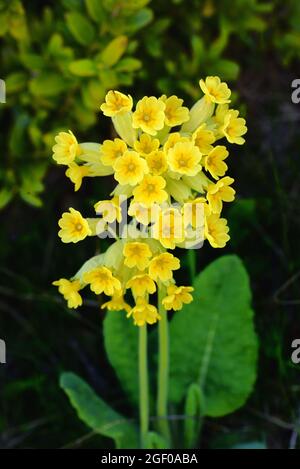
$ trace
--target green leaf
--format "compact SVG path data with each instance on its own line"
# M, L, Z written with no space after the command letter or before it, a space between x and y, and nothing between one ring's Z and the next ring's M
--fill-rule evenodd
M22 189L20 191L20 195L23 200L27 203L33 206L38 208L42 206L42 199L37 195L26 191Z
M80 10L82 5L82 0L61 0L61 2L66 9L75 10Z
M24 154L24 142L26 133L30 120L28 114L20 113L16 118L12 127L11 132L9 138L9 149L12 155L22 157Z
M104 49L99 55L99 60L108 67L110 67L117 63L118 61L124 53L126 49L128 44L128 40L126 36L122 35L121 35L112 40Z
M84 104L87 108L92 110L95 111L99 110L99 103L103 102L105 97L106 91L102 84L99 80L92 80L88 82L86 86L82 86L81 92L82 98Z
M9 28L9 17L8 12L4 11L5 12L1 12L0 17L0 37L5 35L7 32Z
M0 190L0 209L4 208L11 200L14 194L13 190L5 187Z
M105 14L100 0L85 0L86 7L89 14L91 18L95 21L100 23L101 22L105 19Z
M24 89L27 83L27 74L23 72L14 72L7 76L5 81L7 94L11 93L15 93L20 91Z
M217 75L222 76L222 79L227 80L234 80L238 77L239 71L240 69L238 64L230 60L222 59L221 59L216 62L212 66L214 71Z
M195 448L197 443L202 422L203 417L205 413L205 400L202 392L199 385L195 383L190 385L188 389L185 405L185 416L186 418L184 422L184 434L185 448Z
M148 8L143 8L132 16L127 19L126 26L126 30L127 30L132 33L135 32L144 27L152 21L153 17L153 11Z
M69 398L72 405L76 410L79 418L88 426L96 432L104 436L112 438L115 442L117 448L138 448L138 439L136 427L128 421L121 415L114 410L104 401L98 396L95 393L87 383L74 373L66 372L60 376L60 386L65 391Z
M95 76L97 73L97 69L93 61L88 59L80 59L78 60L72 61L69 65L69 70L75 75L83 77Z
M61 35L57 33L54 33L51 37L48 42L47 49L48 51L51 55L56 56L60 51L63 47L63 39Z
M99 71L99 78L103 87L107 89L113 89L118 86L118 80L117 73L112 69L104 69Z
M119 61L115 67L115 70L118 72L132 72L137 70L141 68L142 64L143 63L139 60L134 58L128 57L125 58Z
M106 10L110 13L113 12L111 11L116 12L115 14L119 13L120 15L129 16L133 14L135 12L139 10L150 2L150 0L102 0L103 5Z
M45 163L36 164L38 163L31 163L23 167L20 172L21 181L20 194L21 198L28 203L36 207L42 207L42 199L37 195L44 190L44 186L42 180L45 174L47 167Z
M104 341L105 347L109 360L115 371L125 392L129 398L132 404L137 405L139 397L138 372L138 328L133 325L131 320L127 319L124 311L120 312L112 311L107 313L104 322Z
M194 284L194 301L176 314L171 322L170 329L171 344L170 397L173 402L179 403L184 397L190 384L198 382L205 397L205 415L216 417L228 414L243 405L251 392L256 378L257 340L253 323L253 312L250 307L251 297L248 275L240 259L236 256L223 256L212 263L198 276Z
M30 81L29 86L30 91L33 95L43 97L52 97L58 95L68 88L68 83L61 75L50 72L44 72L39 75L35 77Z
M83 45L89 45L94 39L95 35L95 31L94 27L90 21L84 16L80 13L76 11L73 11L66 14L66 19L67 25L74 38L78 41L77 42Z
M160 435L154 432L149 432L146 437L146 448L149 449L169 449L170 446L169 445L167 441Z
M20 56L20 59L24 66L26 67L30 70L43 70L45 67L45 62L43 57L37 54L31 53L25 53Z

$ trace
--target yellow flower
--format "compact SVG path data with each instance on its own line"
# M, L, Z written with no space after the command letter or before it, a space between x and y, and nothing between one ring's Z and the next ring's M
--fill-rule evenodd
M199 148L200 152L204 155L208 154L212 149L212 143L216 142L215 141L215 137L214 134L211 130L207 130L206 125L204 122L193 134L193 140L195 145Z
M163 148L166 153L172 148L174 147L176 143L181 142L188 142L190 141L188 137L182 137L179 132L173 132L175 133L170 133L165 143Z
M183 211L184 226L191 225L195 229L201 229L204 225L204 216L209 213L210 210L205 197L198 197L184 204L182 211Z
M136 306L127 314L127 317L133 316L134 324L138 326L143 326L147 323L149 324L153 324L160 320L161 318L155 306L151 305L143 298L137 298Z
M201 169L200 161L202 156L198 148L191 142L177 142L174 147L170 149L167 155L169 165L172 170L180 174L192 176L196 175Z
M122 140L116 137L113 141L109 140L105 140L101 148L101 154L100 158L103 164L107 166L112 166L112 168L119 157L123 156L123 155L127 149L127 147L126 143Z
M66 279L62 278L58 280L51 283L56 286L58 286L59 291L67 302L68 306L68 308L74 308L76 309L77 307L82 305L82 298L80 294L77 292L81 289L81 285L79 280L70 281Z
M206 95L207 99L214 103L221 104L230 103L230 98L231 92L226 83L221 81L219 77L215 76L207 76L205 81L201 79L199 82L200 87L204 94Z
M176 311L181 310L184 304L188 304L192 302L194 297L190 294L194 289L193 287L189 287L183 286L178 287L175 285L170 285L167 289L168 294L162 301L163 306L167 311L172 309Z
M152 207L147 207L143 204L136 202L133 200L130 205L128 210L128 214L131 216L136 218L137 222L143 224L143 225L147 225L151 222L155 221L160 211L161 210L159 204L154 204L150 206Z
M142 274L134 276L126 283L126 288L131 288L132 292L135 297L143 297L147 294L152 294L156 291L156 287L155 283L148 274Z
M159 280L163 282L166 282L172 279L173 275L173 270L178 270L180 267L180 260L170 253L163 253L156 256L150 261L149 268L149 273L150 277L154 280Z
M164 151L155 151L146 156L146 159L150 173L154 175L160 175L167 171L168 168L167 159Z
M180 125L189 120L189 111L187 107L182 106L183 102L183 99L179 99L175 94L167 98L165 94L159 99L165 103L165 122L167 126L171 127Z
M229 234L228 236L229 229L227 225L227 220L223 218L219 218L219 215L212 213L206 217L205 222L205 236L208 241L212 247L217 248L223 248L226 244L226 243L230 238Z
M143 204L147 207L149 207L156 202L161 203L167 200L168 196L167 192L164 189L166 185L164 178L160 176L156 176L146 175L143 179L141 183L133 190L134 201Z
M214 132L217 139L223 137L221 130L224 124L225 117L228 113L229 112L229 108L228 104L221 104L217 106L215 114L212 118L213 122L216 124L216 128Z
M132 151L126 151L116 162L114 167L115 171L114 178L122 185L128 184L134 186L140 182L143 178L145 174L149 172L149 170L146 161L142 158L136 152Z
M122 290L118 291L117 290L109 301L104 303L101 305L101 309L105 309L106 308L110 311L120 311L125 310L128 314L131 310L131 308L129 304L125 302Z
M56 144L52 147L53 155L53 159L59 164L68 165L74 161L75 157L80 155L81 151L78 143L76 138L73 133L69 129L69 133L65 132L60 132L55 138Z
M125 258L124 264L130 268L136 267L140 270L145 270L149 264L149 259L151 258L152 254L150 247L146 243L140 242L129 242L124 245L123 254Z
M121 290L121 282L117 278L113 276L112 272L108 268L104 266L100 266L88 272L83 275L83 281L88 284L90 284L90 289L98 295L104 292L107 296L111 296L115 293Z
M122 220L122 210L120 204L119 198L120 197L116 196L109 200L105 200L97 202L94 206L95 210L97 214L101 214L103 219L107 222L112 223L116 220L119 224Z
M64 243L69 243L71 242L76 243L86 238L87 236L92 234L89 226L87 220L83 218L79 211L72 208L69 208L70 213L66 212L64 213L58 223L58 224L61 229L58 233L59 236Z
M82 165L77 165L77 164L73 162L74 163L70 163L69 167L66 171L65 173L67 177L69 177L71 181L75 184L75 191L79 190L82 184L82 179L87 176L88 176L92 173L91 172L88 166Z
M240 111L234 110L229 110L226 115L224 119L224 124L221 130L229 142L241 145L244 144L245 140L242 136L247 132L246 122L244 118L238 117Z
M207 199L209 203L212 213L220 213L222 209L222 201L229 202L234 201L235 191L230 185L234 182L234 179L227 176L218 181L217 183L213 184L209 184L207 191Z
M171 208L161 212L157 221L152 228L152 234L154 238L159 240L162 245L167 249L175 249L176 245L184 241L184 227L182 214L175 208Z
M124 114L131 111L133 103L132 99L130 95L127 96L120 92L113 90L109 90L105 98L105 102L100 107L100 108L105 116L112 117L118 115Z
M218 179L223 176L226 172L228 168L224 160L228 157L229 153L225 146L218 145L210 151L208 155L205 158L205 170L211 174L214 179Z
M154 138L147 134L142 134L140 137L139 141L135 141L134 146L134 148L140 155L145 157L153 152L157 151L160 145L160 143L158 139Z
M145 132L151 135L156 135L157 131L163 128L164 124L165 115L164 113L165 105L163 102L152 96L150 97L145 96L144 98L137 103L136 109L133 114L133 118L132 122L133 128L141 128L143 132Z

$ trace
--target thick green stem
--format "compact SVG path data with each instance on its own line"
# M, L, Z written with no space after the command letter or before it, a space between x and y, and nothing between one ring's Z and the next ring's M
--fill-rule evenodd
M140 427L141 447L145 449L147 435L149 428L149 403L148 374L147 351L147 325L139 327L139 395L140 417Z
M159 338L159 353L158 376L158 385L157 408L158 421L157 425L160 432L166 439L170 443L170 431L168 417L168 411L167 407L168 397L169 365L169 342L168 325L167 314L162 304L162 299L165 293L163 289L159 289L158 296L158 307L161 318L158 328Z

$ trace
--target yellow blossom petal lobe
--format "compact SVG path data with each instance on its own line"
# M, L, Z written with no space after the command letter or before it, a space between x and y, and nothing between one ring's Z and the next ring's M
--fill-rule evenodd
M224 104L230 102L230 98L231 92L226 83L221 81L218 76L209 76L205 78L205 82L202 78L199 83L201 89L205 95L211 102L219 104Z
M87 220L83 218L79 211L78 211L70 207L69 212L71 213L65 212L62 216L58 223L59 227L61 228L58 234L61 239L63 243L69 243L71 242L76 243L86 238L87 236L92 234L88 224Z
M80 294L78 293L79 291L82 287L79 280L76 280L72 281L62 278L58 280L51 283L53 284L53 285L58 287L59 292L62 294L68 305L68 308L74 308L76 309L77 307L82 305L82 298Z
M90 289L98 295L104 292L108 296L112 296L117 291L121 290L121 284L119 280L113 275L111 270L104 266L100 266L95 268L88 272L83 275L83 279L85 283L90 284Z
M126 95L118 91L114 90L109 90L105 98L105 102L100 107L100 108L105 116L112 117L117 115L124 114L131 111L133 103L132 99L130 95L126 96Z
M149 268L149 274L152 279L156 281L159 280L163 282L166 282L172 279L173 275L173 270L178 270L180 267L180 262L178 258L169 253L163 253L156 256L150 261Z
M146 269L149 264L149 259L151 258L152 254L151 250L148 244L143 242L127 242L124 246L123 250L123 254L125 258L124 264L130 268L136 267L142 271Z
M159 204L167 200L168 196L167 192L164 189L166 185L166 181L163 177L159 176L146 175L141 182L133 191L134 201L142 204L149 207L155 203L155 202Z
M147 133L151 135L156 135L157 131L162 129L164 125L165 116L164 112L165 108L165 104L153 96L149 97L145 96L137 104L135 112L133 114L133 118L132 122L133 128L141 128L143 132Z
M129 185L134 186L140 182L143 178L149 171L146 161L142 158L136 152L132 151L126 151L123 156L119 157L115 164L115 172L114 176L117 181L122 185Z

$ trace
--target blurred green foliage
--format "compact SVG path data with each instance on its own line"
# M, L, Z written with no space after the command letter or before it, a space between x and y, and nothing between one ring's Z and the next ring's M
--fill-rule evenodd
M7 103L1 107L1 129L8 129L5 140L2 145L3 158L0 175L0 207L5 206L16 192L28 203L38 206L42 203L40 194L43 190L42 180L50 160L54 136L59 129L74 128L77 132L85 131L95 123L97 110L108 89L132 85L135 73L141 67L141 63L134 55L138 44L133 36L152 19L152 11L146 7L149 0L130 0L123 1L105 0L101 3L97 0L60 0L56 2L43 2L42 11L39 2L29 2L17 0L0 0L1 72L6 83Z
M220 75L224 81L236 80L240 71L239 60L235 58L237 46L236 40L238 36L239 47L257 47L254 38L256 33L262 33L268 29L268 14L272 12L275 1L243 0L192 0L187 3L183 0L173 0L168 2L153 2L156 20L152 30L148 29L148 39L145 43L146 48L149 55L159 60L162 49L164 53L164 58L160 75L158 79L158 88L165 93L184 92L194 98L198 96L197 78L209 75Z
M129 88L135 85L142 95L149 94L149 89L156 93L181 94L185 97L197 98L199 94L197 82L200 77L212 74L221 76L224 81L237 80L244 54L256 54L258 47L262 56L275 47L280 61L285 65L299 57L300 33L300 3L296 0L288 0L283 4L277 0L191 0L187 3L182 0L170 0L163 2L159 0L64 0L40 2L23 0L0 0L1 77L6 81L7 103L0 108L1 127L4 131L2 144L3 160L0 170L0 208L4 207L17 193L25 201L35 206L42 205L43 179L51 160L51 148L54 136L59 130L71 128L76 132L89 136L88 130L95 128L96 114L107 90L113 88Z

